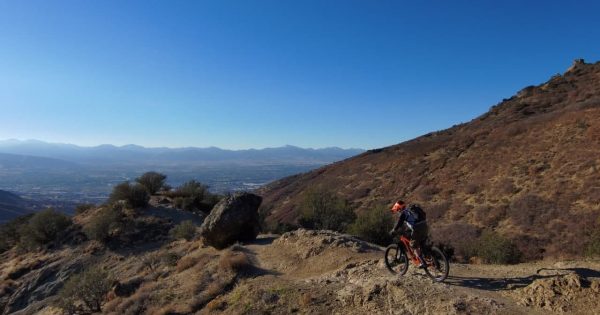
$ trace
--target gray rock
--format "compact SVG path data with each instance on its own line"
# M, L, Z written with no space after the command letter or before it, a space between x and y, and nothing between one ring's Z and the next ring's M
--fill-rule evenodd
M81 260L71 261L59 260L41 268L30 272L24 276L21 284L10 297L4 311L5 314L33 314L49 304L49 301L62 287L65 281L73 274L81 270L83 264Z
M237 193L220 201L212 210L205 220L200 229L200 234L206 244L214 247L218 249L223 249L241 240L241 242L255 240L260 230L260 224L258 212L258 208L262 201L262 197L249 193Z

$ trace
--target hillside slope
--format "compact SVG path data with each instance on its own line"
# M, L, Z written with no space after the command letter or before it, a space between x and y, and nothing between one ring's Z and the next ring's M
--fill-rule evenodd
M556 75L544 84L525 88L512 97L491 108L489 112L467 123L438 132L434 132L404 143L371 151L317 170L277 181L260 190L264 198L264 208L271 211L270 220L292 222L297 218L299 205L306 190L315 187L335 192L354 203L359 211L367 211L380 204L390 205L397 197L420 203L427 209L434 236L442 235L448 240L462 239L485 228L492 228L515 239L528 259L565 255L579 255L590 233L597 228L600 207L600 63L586 64L580 59L562 75Z
M56 294L65 279L69 278L84 266L100 266L114 280L111 291L102 300L102 314L404 314L593 314L600 306L597 296L600 292L600 264L591 261L549 262L512 266L452 265L450 275L445 283L433 283L422 271L412 267L404 277L393 276L384 268L381 248L346 235L325 231L298 230L278 237L266 235L249 244L237 245L228 250L218 251L197 241L151 242L133 248L107 249L93 242L43 252L0 256L0 314L61 314L55 306L61 300Z

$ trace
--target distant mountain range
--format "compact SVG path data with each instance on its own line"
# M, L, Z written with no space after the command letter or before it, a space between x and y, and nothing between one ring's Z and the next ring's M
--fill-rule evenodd
M58 166L73 167L69 163L101 165L149 165L174 166L182 164L187 165L220 165L227 164L250 165L267 165L272 164L303 165L328 164L365 152L361 149L343 149L336 147L317 149L307 149L289 145L281 147L274 148L239 150L226 150L215 147L201 148L194 147L176 148L148 148L136 145L115 146L111 145L103 145L92 147L85 147L69 144L49 143L37 140L17 140L11 139L0 141L0 153L4 153L0 158L0 163L17 163L34 165L38 162ZM35 160L34 157L41 157L54 160Z

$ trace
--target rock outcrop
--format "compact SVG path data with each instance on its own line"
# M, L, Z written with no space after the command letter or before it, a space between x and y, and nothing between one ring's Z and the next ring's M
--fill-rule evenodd
M239 241L243 242L246 241L254 240L260 231L260 224L258 212L258 208L262 201L262 197L249 193L237 193L220 201L206 218L200 229L200 234L206 244L214 247L218 249L223 249Z
M598 310L600 304L597 298L600 294L600 280L596 279L590 281L582 277L576 273L569 273L569 274L539 279L534 281L528 286L518 290L514 294L519 304L525 306L538 308L559 313L572 313L575 306L587 305L592 309Z

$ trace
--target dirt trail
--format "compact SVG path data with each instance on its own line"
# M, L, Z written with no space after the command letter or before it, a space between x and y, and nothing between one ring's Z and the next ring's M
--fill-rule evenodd
M383 249L348 236L326 231L307 231L301 230L285 234L281 237L261 236L255 243L244 246L257 267L266 272L261 276L246 280L243 287L251 297L253 291L258 299L264 298L264 292L277 292L277 303L262 302L270 313L305 313L362 314L369 313L392 314L537 314L567 313L572 314L600 314L600 262L585 261L563 262L545 262L505 266L452 264L449 277L444 283L434 283L420 270L411 267L406 276L398 277L389 273L383 263ZM241 313L240 308L231 307L225 313Z

